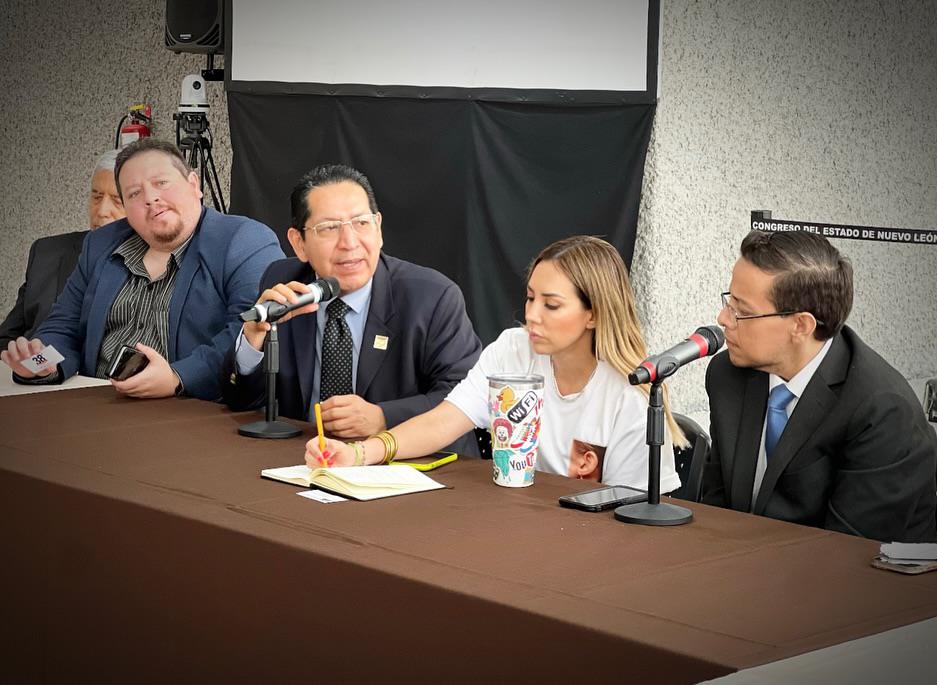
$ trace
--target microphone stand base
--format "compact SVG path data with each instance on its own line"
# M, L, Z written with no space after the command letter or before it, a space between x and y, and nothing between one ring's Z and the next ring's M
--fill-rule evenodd
M692 511L684 507L666 503L650 504L646 502L640 502L620 506L615 509L614 514L615 519L624 523L658 526L672 526L685 524L691 522L693 518Z
M280 421L258 421L252 423L243 425L238 428L238 433L241 435L254 438L275 439L283 439L295 437L303 433L300 429L288 423Z

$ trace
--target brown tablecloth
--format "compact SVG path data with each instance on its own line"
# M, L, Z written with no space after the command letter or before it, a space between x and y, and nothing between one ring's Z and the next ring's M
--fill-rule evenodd
M694 504L694 522L674 529L631 526L615 522L611 512L592 514L559 508L556 498L591 485L540 473L533 488L509 490L491 483L490 461L462 460L429 474L451 489L368 502L316 503L298 496L299 488L259 478L260 469L302 463L305 437L275 442L238 437L236 426L257 419L257 414L231 414L221 406L192 400L137 401L120 398L108 387L36 395L0 398L0 582L4 592L0 671L21 681L104 680L357 681L477 682L483 679L561 682L604 676L652 682L695 682L937 615L937 573L908 577L870 568L875 542Z

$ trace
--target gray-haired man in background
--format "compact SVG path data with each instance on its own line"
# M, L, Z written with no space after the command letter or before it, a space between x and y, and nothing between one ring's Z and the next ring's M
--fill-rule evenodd
M6 349L9 342L20 336L30 338L49 313L56 298L61 292L69 276L76 266L87 231L82 230L37 239L30 248L24 281L19 289L16 302L0 326L0 349ZM110 150L99 156L93 172L88 202L88 214L89 228L93 230L124 217L124 208L116 187L114 169L118 150Z

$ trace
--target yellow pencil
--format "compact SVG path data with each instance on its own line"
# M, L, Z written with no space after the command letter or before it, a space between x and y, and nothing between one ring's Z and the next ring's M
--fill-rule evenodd
M320 403L314 403L314 410L318 434L318 441L320 452L324 453L326 448L321 411Z

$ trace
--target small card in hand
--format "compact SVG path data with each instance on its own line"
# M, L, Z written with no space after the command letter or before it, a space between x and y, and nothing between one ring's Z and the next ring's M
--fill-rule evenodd
M45 347L37 353L28 358L21 360L21 365L31 372L36 373L50 368L54 369L65 358L52 346L50 345Z

